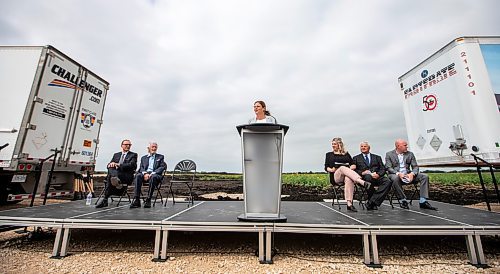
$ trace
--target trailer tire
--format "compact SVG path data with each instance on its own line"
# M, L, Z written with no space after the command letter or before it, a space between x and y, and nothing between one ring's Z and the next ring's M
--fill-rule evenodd
M0 205L15 204L20 202L20 200L12 201L7 201L9 194L16 194L23 193L23 189L21 185L17 184L11 184L10 181L10 177L8 176L0 176Z
M7 186L3 181L3 179L1 183L0 181L0 205L6 205L7 203L8 194L10 194L7 191Z

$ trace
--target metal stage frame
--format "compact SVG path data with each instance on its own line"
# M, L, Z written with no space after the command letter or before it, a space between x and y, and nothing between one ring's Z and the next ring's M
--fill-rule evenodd
M414 235L453 235L464 236L467 248L469 263L479 267L487 265L481 242L481 236L490 235L500 235L500 214L492 212L432 201L433 205L438 207L439 211L423 210L414 205L407 210L398 207L392 208L389 203L385 203L376 211L360 210L356 213L341 210L327 202L298 202L286 201L282 202L281 213L287 216L287 223L274 222L246 222L238 221L238 217L244 209L243 201L208 201L196 202L192 205L185 203L168 203L165 208L158 202L155 207L147 209L142 208L130 209L128 204L117 206L113 201L109 207L97 209L93 206L86 206L84 200L72 202L0 211L0 225L50 227L57 230L52 253L52 258L61 258L68 255L71 230L76 228L87 229L118 229L151 230L155 231L153 261L164 261L168 259L168 237L170 231L197 231L242 232L258 233L258 258L261 263L272 263L272 238L274 233L305 233L351 235L360 235L363 248L363 262L370 267L380 267L377 236Z

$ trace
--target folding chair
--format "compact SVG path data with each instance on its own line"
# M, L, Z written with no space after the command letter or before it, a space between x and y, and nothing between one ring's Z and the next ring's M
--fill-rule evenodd
M411 196L407 196L407 198L410 197L409 204L411 205L413 200L416 198L419 198L420 193L419 188L420 181L416 180L413 180L412 182L405 184L404 182L402 185L403 192L405 189L405 187L409 186L413 186L413 190ZM396 202L393 202L393 198L394 199L396 195L396 190L395 192L394 186L392 186L391 193L389 196L389 201L392 208L394 208L394 203L396 204L400 204L399 199L398 200L396 196Z
M129 185L125 182L126 183L122 182L121 183L122 190L121 195L111 195L110 197L112 202L114 202L113 196L114 198L119 197L119 199L117 205L118 207L121 202L122 198L126 195L130 204L132 203L130 195L128 192L128 187ZM108 186L106 181L104 181L104 187L100 194L99 194L98 198L95 203L96 206L99 202L101 198L103 198L106 192Z
M193 186L195 178L196 172L196 165L194 161L187 159L178 162L173 171L169 186L170 192L172 196L173 202L175 205L175 199L173 189L173 184L179 183L184 184L188 187L189 191L189 203L194 205L193 190ZM167 204L165 201L165 206ZM168 195L167 198L168 200Z
M339 211L340 209L341 211L341 207L338 192L343 193L343 187L346 185L344 184L332 184L333 195L334 195L332 202L332 208L335 204L335 201L337 201Z
M332 184L333 195L334 195L332 202L332 208L335 204L336 200L339 210L341 210L341 208L339 196L339 192L342 193L344 192L343 189L345 186L344 182L340 184L334 183L336 184ZM361 193L359 193L358 186L359 185L355 184L353 196L353 200L355 198L358 193L358 197L359 205L363 207L364 209L364 204L362 200L366 191L363 187ZM344 194L341 195L344 196Z
M155 206L158 196L160 197L160 201L162 205L164 205L163 201L163 197L161 193L161 187L163 184L164 178L167 173L167 169L165 166L165 169L161 176L160 182L155 186L155 189L153 193L156 192L156 195L154 195L153 207ZM149 193L151 186L151 185L148 180L148 182L143 182L142 186L148 186L148 190L147 193ZM144 196L141 188L141 198L142 198L144 202L145 200L147 197L148 196Z

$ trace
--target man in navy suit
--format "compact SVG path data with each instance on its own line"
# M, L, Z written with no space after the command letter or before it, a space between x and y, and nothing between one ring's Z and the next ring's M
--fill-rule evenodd
M370 153L370 146L368 142L362 142L360 145L361 154L354 156L353 160L356 167L355 171L366 181L371 182L372 187L368 191L368 200L366 204L367 210L375 210L380 206L391 188L392 184L391 180L385 176L386 171L381 156ZM379 186L376 191L373 186Z
M144 208L151 208L151 199L153 194L156 187L163 179L163 173L167 166L164 160L164 156L160 154L156 153L158 146L156 142L150 142L148 148L148 154L143 156L141 160L140 168L135 178L135 185L134 200L130 207L131 208L136 208L141 207L140 198L142 184L145 182L149 182L149 190L148 195L145 201Z
M130 185L134 178L134 173L137 167L137 162L138 154L130 151L131 141L126 139L121 142L121 147L122 151L114 154L110 162L107 166L108 172L107 176L105 180L106 190L104 198L96 207L97 208L108 207L108 198L112 195L119 195L126 191L126 187L124 188L122 184Z

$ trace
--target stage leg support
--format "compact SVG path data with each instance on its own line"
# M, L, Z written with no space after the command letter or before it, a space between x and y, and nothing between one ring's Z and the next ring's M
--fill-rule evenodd
M67 252L69 244L71 232L71 229L67 228L65 229L64 230L63 237L61 247L60 257L64 257L67 256Z
M475 247L474 239L473 235L466 235L466 240L468 255L469 262L473 265L477 265L478 263L477 259L477 255Z
M58 228L54 242L53 250L51 258L60 258L60 253L61 247L62 237L64 230L64 228L60 227L62 228Z
M264 253L265 245L264 240L265 236L264 235L265 231L263 230L258 232L258 252L259 261L260 263L264 263Z
M271 264L273 263L272 258L272 236L273 238L272 231L270 230L266 230L265 233L265 260L262 262L261 263L267 264Z
M490 266L488 266L485 258L481 240L480 235L467 235L466 238L469 262L473 265L479 268L487 268Z
M262 231L259 231L259 252L258 250L259 262L262 264L271 264L273 263L272 258L272 230L263 229Z
M168 260L167 252L168 244L168 237L169 231L167 230L163 230L162 244L161 255L161 260L165 261Z
M154 255L152 261L155 262L164 262L168 260L167 251L168 230L163 230L159 229L157 230L156 231L155 242Z
M382 267L379 260L378 251L377 235L375 234L364 234L363 236L364 258L364 262L368 267L375 268L382 268ZM371 251L371 257L370 254L370 249Z
M481 240L480 235L474 235L476 249L478 261L478 264L480 267L484 267L488 265L487 264L484 254Z
M369 234L363 234L363 246L364 264L366 265L370 265L371 261L370 254L370 247L369 238Z

